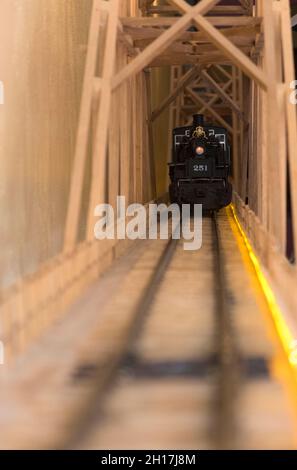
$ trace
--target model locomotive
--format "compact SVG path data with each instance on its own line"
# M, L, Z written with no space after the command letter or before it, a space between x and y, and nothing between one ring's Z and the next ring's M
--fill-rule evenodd
M232 187L228 180L230 169L230 147L228 143L228 136L225 128L209 124L205 125L203 115L193 115L193 126L175 128L173 131L173 142L172 163L169 164L169 172L171 183L169 189L170 197L171 201L179 204L187 203L194 204L202 204L203 212L217 210L227 205L231 202L232 194Z

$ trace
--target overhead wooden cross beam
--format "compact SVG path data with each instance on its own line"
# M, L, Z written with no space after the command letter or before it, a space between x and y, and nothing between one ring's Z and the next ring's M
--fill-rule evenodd
M112 89L116 89L124 81L140 72L142 70L159 55L179 36L191 25L194 16L200 14L204 14L217 4L221 0L201 0L198 5L195 6L186 11L184 15L180 18L167 30L143 51L114 77L112 81Z
M220 32L220 31L210 24L210 22L199 13L199 14L194 13L194 7L189 6L184 0L167 0L172 4L178 7L180 11L189 15L192 9L193 19L195 25L208 36L211 42L228 57L232 60L232 62L250 77L254 80L266 91L268 87L268 81L266 76L263 71L254 64L251 60Z
M148 27L152 28L156 27L164 29L173 26L180 18L175 16L173 17L121 17L120 20L125 28L139 28ZM207 16L207 19L213 26L222 28L239 27L259 27L262 23L262 17L240 16ZM195 8L194 6L189 8Z
M137 27L121 26L123 30L131 39L136 47L143 47L150 44L155 39L164 33L164 29L152 27L144 27L146 28ZM225 36L241 42L244 44L248 44L255 40L255 36L260 33L260 25L225 27L220 29L220 32ZM199 31L184 31L174 42L192 42L206 44L210 43L209 39L205 35L205 34Z
M230 5L220 5L211 9L211 13L212 15L216 14L223 15L242 15L247 13L247 9L242 6ZM176 14L179 10L173 6L165 5L155 5L157 6L152 6L148 8L148 13L153 14L168 14L166 15Z

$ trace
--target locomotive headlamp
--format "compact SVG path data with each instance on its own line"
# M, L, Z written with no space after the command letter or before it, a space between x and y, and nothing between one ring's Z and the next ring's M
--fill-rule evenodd
M205 152L205 150L203 146L197 146L195 150L197 155L200 156L204 154Z

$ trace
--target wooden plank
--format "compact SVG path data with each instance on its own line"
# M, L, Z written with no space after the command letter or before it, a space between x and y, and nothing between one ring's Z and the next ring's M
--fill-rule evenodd
M206 15L210 15L214 16L219 14L220 15L242 15L246 14L246 9L241 6L231 5L219 5L212 8ZM177 13L178 9L173 6L163 5L159 5L155 6L148 7L148 14L160 14L173 15Z
M124 27L135 27L140 28L145 27L149 27L168 28L176 24L176 23L181 20L177 17L121 17L120 20ZM224 16L219 16L217 17L207 17L207 21L211 24L216 27L230 27L253 26L259 26L262 22L262 17L239 16L241 17Z
M137 27L127 26L122 30L125 31L132 40L135 46L146 44L155 39L163 34L164 30L163 28L149 27ZM255 40L255 36L261 32L260 25L246 25L248 26L230 27L221 28L220 31L224 36L231 38L253 41ZM179 37L175 39L175 42L198 42L202 44L210 42L207 36L203 32L197 31L184 31Z

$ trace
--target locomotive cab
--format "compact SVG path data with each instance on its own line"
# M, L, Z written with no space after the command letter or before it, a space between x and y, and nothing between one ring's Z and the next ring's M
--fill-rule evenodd
M169 164L169 172L171 183L169 189L171 202L175 202L179 204L187 203L194 204L202 204L203 210L206 211L217 210L227 205L231 202L232 194L232 187L228 180L230 169L230 148L228 142L228 137L226 129L209 124L205 125L204 120L202 115L193 115L193 126L180 127L173 130L173 140L172 163Z

